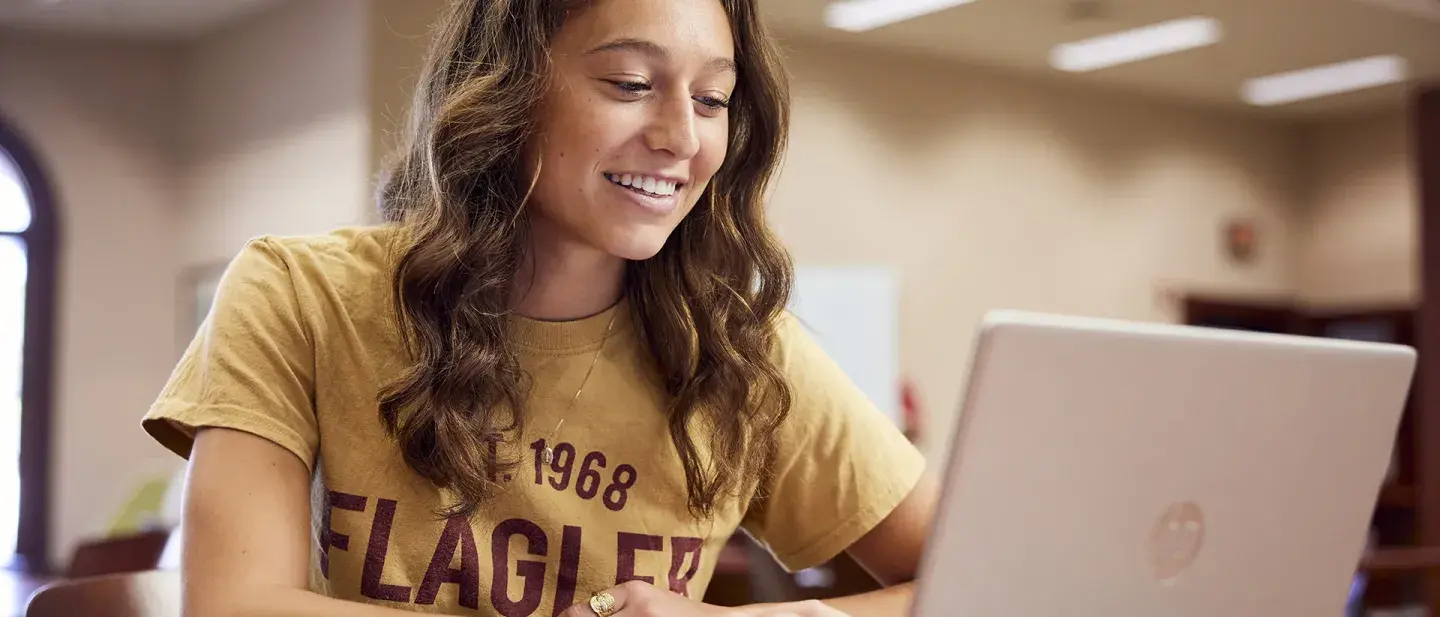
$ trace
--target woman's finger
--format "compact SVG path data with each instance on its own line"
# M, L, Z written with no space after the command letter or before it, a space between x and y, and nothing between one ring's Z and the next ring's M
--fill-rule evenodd
M635 581L631 581L608 589L585 598L578 604L565 614L564 617L630 617L635 614L634 609L644 602L637 602L637 596L645 593L645 589L651 586ZM632 610L626 613L627 606Z

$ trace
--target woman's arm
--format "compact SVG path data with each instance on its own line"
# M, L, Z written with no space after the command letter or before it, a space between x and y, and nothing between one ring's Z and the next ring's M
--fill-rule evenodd
M199 430L191 456L185 496L183 534L183 613L190 617L264 616L269 617L399 617L410 613L324 597L307 590L310 532L310 473L294 454L263 438L239 431L214 428Z
M887 587L874 592L825 600L824 603L855 617L902 617L907 614L914 591L914 580L917 575L923 549L927 540L939 495L938 484L933 476L927 473L901 504L880 524L847 549L847 553L881 583Z
M939 495L938 483L927 473L905 499L877 526L845 551L883 585L883 589L867 593L822 600L824 605L841 611L851 617L905 617L913 599L915 578L918 573L922 551L927 540ZM814 610L808 602L755 605L741 609L744 615L764 616L773 614L820 615L829 614Z

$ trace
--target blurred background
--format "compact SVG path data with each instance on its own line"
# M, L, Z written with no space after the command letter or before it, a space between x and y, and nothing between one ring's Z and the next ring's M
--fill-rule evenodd
M796 306L852 375L934 460L943 459L964 387L973 329L984 311L998 307L1401 342L1440 350L1440 309L1419 300L1440 291L1440 64L1440 0L761 0L788 53L796 98L791 148L772 201L771 218L801 267ZM19 606L32 584L58 576L154 567L174 519L176 458L143 434L138 424L203 316L214 277L247 238L262 234L297 234L374 221L373 180L392 147L440 0L0 0L0 552L17 555L0 593L0 612ZM1440 510L1440 367L1423 365L1376 517L1373 551L1358 564L1355 614L1430 614L1440 610L1440 585L1421 585L1440 565ZM711 590L717 598L836 593L868 583L847 563L787 577L769 567L739 540Z

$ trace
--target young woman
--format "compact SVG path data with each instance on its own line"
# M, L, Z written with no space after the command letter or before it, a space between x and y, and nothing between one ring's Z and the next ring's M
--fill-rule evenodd
M784 312L792 273L788 257L764 224L761 201L782 157L789 101L775 48L758 21L756 0L460 0L443 20L416 102L407 144L382 193L388 224L309 237L255 239L239 254L226 274L212 314L143 424L153 437L190 460L184 524L185 607L188 615L386 616L402 610L505 616L689 617L711 615L902 616L936 495L917 452ZM889 587L881 592L821 602L723 609L700 602L726 539L743 528L790 569L812 567L846 550Z

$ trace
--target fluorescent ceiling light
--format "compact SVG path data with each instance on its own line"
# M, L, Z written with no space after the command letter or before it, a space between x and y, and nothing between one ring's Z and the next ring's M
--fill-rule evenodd
M975 0L835 0L826 7L825 22L829 27L855 32L865 31L896 23L972 2Z
M1247 80L1242 89L1242 98L1252 105L1267 106L1277 105L1400 82L1407 78L1408 69L1406 61L1399 56L1383 55L1283 73Z
M1052 51L1050 60L1053 67L1062 71L1083 72L1133 62L1214 44L1221 39L1222 29L1218 20L1206 17L1191 17L1164 22L1083 40L1058 45Z

